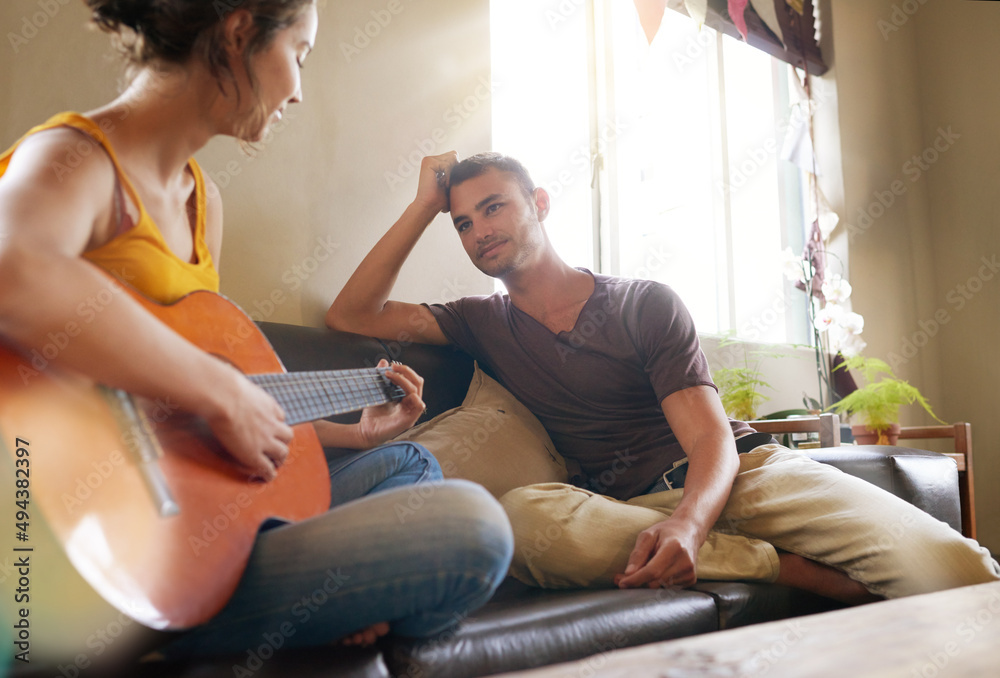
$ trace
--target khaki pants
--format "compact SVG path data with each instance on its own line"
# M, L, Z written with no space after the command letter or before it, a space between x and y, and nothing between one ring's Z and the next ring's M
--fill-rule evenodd
M892 598L1000 579L1000 568L985 548L905 501L866 482L780 445L764 445L740 456L740 469L724 511L697 556L697 577L703 580L775 581L780 568L776 548L833 566L867 587L873 593ZM639 496L624 502L564 484L550 483L517 488L500 498L515 531L515 552L510 574L527 584L547 588L614 587L613 576L623 572L639 532L670 516L683 494L683 488Z

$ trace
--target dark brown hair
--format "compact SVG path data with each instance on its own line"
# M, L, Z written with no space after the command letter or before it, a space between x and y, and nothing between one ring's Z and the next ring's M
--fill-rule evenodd
M452 167L449 177L449 190L462 182L472 179L481 175L491 168L510 173L514 175L521 189L526 196L530 200L535 189L535 185L524 165L514 158L495 152L483 152L464 159Z
M158 62L169 64L183 64L194 58L200 59L219 83L221 89L224 80L236 82L227 55L223 31L225 18L237 10L246 10L252 15L254 24L252 36L243 53L243 64L250 79L255 105L251 114L238 124L237 137L241 138L252 133L264 124L266 114L259 96L259 84L250 66L251 57L268 46L278 32L293 24L316 0L84 0L92 12L92 22L101 29L116 36L116 41L133 70Z

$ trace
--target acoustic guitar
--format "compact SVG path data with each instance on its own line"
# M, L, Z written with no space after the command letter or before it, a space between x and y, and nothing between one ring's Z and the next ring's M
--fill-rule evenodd
M210 292L196 292L166 307L132 293L151 313L200 348L234 365L278 400L295 432L288 459L272 482L261 482L236 463L213 437L206 423L169 402L153 401L99 385L75 373L60 370L50 345L45 355L0 345L0 434L10 454L28 458L27 471L27 514L33 520L45 519L82 577L110 604L151 629L184 629L209 620L226 604L240 580L260 525L270 517L296 522L327 510L330 502L329 474L322 449L310 421L402 398L404 392L385 377L385 368L287 373L268 342L250 318L224 297Z

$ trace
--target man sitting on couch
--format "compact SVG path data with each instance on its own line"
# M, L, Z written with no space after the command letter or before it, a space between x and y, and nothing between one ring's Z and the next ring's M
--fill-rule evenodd
M501 497L515 530L514 576L541 587L616 586L623 587L689 586L699 579L774 581L848 602L900 596L999 579L1000 567L982 547L895 496L784 447L724 413L688 311L670 287L654 282L613 277L567 266L549 243L543 225L551 203L517 160L490 152L461 161L452 153L423 159L416 199L366 257L328 311L327 324L334 328L395 340L403 333L429 344L455 344L481 362L543 422L558 450L583 470L573 484L539 484L513 490ZM438 213L448 210L467 254L480 271L504 281L508 294L463 298L447 304L419 305L387 300L399 271L420 236ZM538 532L556 536L544 550L533 546Z

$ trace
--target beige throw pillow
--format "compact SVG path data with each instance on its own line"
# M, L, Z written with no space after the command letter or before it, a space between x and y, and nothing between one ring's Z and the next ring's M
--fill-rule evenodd
M501 385L480 370L477 363L468 393L461 406L448 410L429 421L405 432L395 439L421 443L436 457L446 478L459 478L479 483L498 498L511 489L531 484L549 482L567 482L568 475L564 459L559 455L544 428L534 415Z

